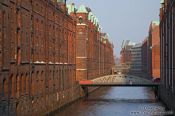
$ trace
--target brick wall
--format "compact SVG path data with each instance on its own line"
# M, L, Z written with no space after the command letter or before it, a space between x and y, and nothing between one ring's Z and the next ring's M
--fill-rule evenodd
M158 25L153 22L152 22L150 26L149 34L148 39L148 72L150 76L156 78L160 78L160 40L159 25Z
M112 73L112 66L114 66L113 47L113 45L109 42L108 38L103 39L105 38L103 37L108 35L105 33L101 33L99 29L98 31L98 26L93 23L95 22L93 22L87 18L89 14L86 12L84 13L77 13L77 29L76 48L76 79L79 80L84 80L97 78L101 76L107 75ZM81 17L82 18L82 22L79 22L79 18Z
M4 1L0 1L0 114L5 115L37 115L50 112L79 97L77 93L79 91L78 86L75 79L75 45L76 30L75 32L76 25L75 20L67 14L63 4L58 4L54 1L36 0L6 0Z

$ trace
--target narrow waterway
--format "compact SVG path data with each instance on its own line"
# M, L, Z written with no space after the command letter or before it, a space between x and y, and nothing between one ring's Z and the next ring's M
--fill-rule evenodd
M103 87L90 94L88 98L83 100L78 101L70 105L65 108L60 112L54 115L57 116L137 116L149 116L158 115L162 116L166 109L162 103L154 98L154 93L151 88L141 87L117 87L103 88Z

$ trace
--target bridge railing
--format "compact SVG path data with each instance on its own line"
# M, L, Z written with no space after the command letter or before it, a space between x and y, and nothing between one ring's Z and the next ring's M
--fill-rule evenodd
M100 85L103 86L108 86L106 85L113 86L126 86L124 85L129 86L149 86L153 85L151 86L157 86L161 84L159 83L155 83L150 80L149 80L135 76L127 75L107 75L109 76L105 76L91 80L80 81L80 85L93 86L97 85L100 86Z

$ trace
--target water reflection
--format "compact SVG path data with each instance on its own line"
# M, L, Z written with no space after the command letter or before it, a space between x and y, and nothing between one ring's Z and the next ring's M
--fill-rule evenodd
M163 104L155 99L154 100L154 95L153 91L149 88L141 87L113 87L111 88L101 88L90 94L88 98L83 100L81 100L67 107L57 114L54 115L59 116L107 116L136 116L134 115L143 116L150 116L156 113L164 112L165 110Z

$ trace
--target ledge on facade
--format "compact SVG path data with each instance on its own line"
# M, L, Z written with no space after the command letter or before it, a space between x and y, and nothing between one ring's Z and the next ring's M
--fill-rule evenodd
M6 67L4 67L3 66L2 71L9 71L10 69Z
M36 61L32 63L37 64L43 64L43 65L47 63L43 61Z
M27 61L21 61L20 65L21 64L29 64L31 62Z
M47 63L53 65L55 64L52 62Z
M14 59L10 61L10 64L15 64L16 62L16 60Z

